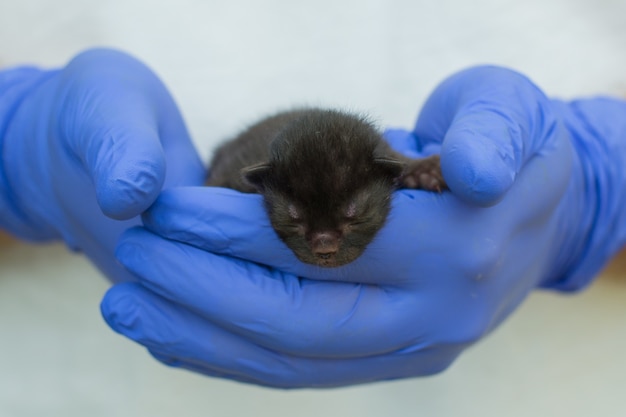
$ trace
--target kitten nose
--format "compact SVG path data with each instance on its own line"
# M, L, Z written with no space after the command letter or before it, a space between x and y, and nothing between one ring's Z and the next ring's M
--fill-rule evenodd
M318 258L326 260L331 258L335 255L339 248L339 234L335 232L330 232L327 231L323 232L317 232L312 235L311 239L311 243L312 251Z

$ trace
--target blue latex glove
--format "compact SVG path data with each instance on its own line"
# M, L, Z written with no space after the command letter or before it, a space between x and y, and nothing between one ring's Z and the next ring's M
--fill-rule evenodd
M152 204L163 186L201 184L204 173L202 164L193 147L176 105L163 85L151 71L130 56L111 50L92 50L79 55L61 70L44 71L36 68L17 68L0 72L0 142L2 149L0 180L0 227L20 238L33 241L45 241L62 238L70 248L84 251L109 278L116 281L131 279L131 275L118 264L114 257L115 246L122 231L140 222L138 215Z
M452 191L441 194L402 189L395 194L389 221L361 258L352 264L337 269L323 269L301 264L273 233L258 195L246 195L227 189L189 187L166 190L144 217L145 228L134 228L124 234L117 252L118 259L139 277L139 282L113 286L102 302L103 315L112 328L147 347L154 356L165 363L216 376L275 387L326 387L432 374L442 371L466 348L496 327L538 286L569 290L583 288L624 241L626 102L598 98L568 103L548 100L527 78L506 69L479 67L456 74L439 86L426 104L413 131L387 131L387 136L394 146L410 155L440 152L444 176Z

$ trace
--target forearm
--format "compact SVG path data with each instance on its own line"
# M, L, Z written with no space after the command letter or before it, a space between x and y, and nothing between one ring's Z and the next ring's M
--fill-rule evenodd
M608 98L597 98L570 102L569 103L554 101L555 110L561 114L565 127L569 131L575 150L575 158L572 182L569 193L571 198L583 200L575 202L570 201L562 210L573 210L576 206L582 210L579 214L580 223L576 225L569 225L567 229L575 230L577 235L568 236L566 240L575 241L575 249L570 252L567 269L558 280L550 282L546 287L567 291L579 290L589 284L610 259L621 249L626 241L626 101Z
M24 231L29 228L28 221L17 207L16 190L11 188L6 170L7 160L6 142L12 119L23 100L31 91L47 79L53 72L45 71L32 67L21 67L4 70L0 72L0 197L0 228L17 236L26 237Z

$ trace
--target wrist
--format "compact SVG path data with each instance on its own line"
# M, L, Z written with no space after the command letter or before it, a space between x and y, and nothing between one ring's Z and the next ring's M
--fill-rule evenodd
M7 168L9 157L7 150L7 142L11 125L19 107L25 98L54 72L42 70L34 67L19 67L0 71L0 195L0 228L18 237L29 239L37 239L36 233L29 233L30 226L24 214L19 208L17 195L19 191L12 188L8 178Z
M623 171L626 164L626 101L607 98L597 98L567 102L553 101L554 106L569 134L574 150L574 167L569 189L560 209L562 214L563 246L569 249L562 251L564 258L558 264L563 266L563 272L542 286L563 291L573 291L581 289L588 285L612 257L619 251L626 241L626 176Z

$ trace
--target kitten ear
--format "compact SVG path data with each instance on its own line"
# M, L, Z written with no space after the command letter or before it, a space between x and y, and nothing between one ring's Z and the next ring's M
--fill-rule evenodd
M393 178L397 178L401 176L405 168L405 164L401 161L397 159L388 157L375 157L374 160L375 165L381 169L387 174Z
M270 173L270 165L266 163L262 163L247 167L242 169L241 173L244 180L246 182L261 192L265 189L265 185Z

